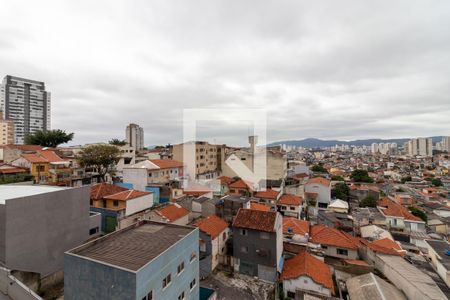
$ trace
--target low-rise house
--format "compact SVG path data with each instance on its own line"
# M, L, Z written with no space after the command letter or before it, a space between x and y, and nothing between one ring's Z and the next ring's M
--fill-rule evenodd
M360 201L370 196L376 200L379 200L380 194L379 188L375 186L365 185L354 185L350 187L350 198L356 200Z
M270 206L266 204L262 204L254 202L251 202L250 205L250 209L264 211L272 211L271 206Z
M340 213L348 213L348 211L349 207L348 202L338 199L334 199L336 200L332 200L328 206L328 209L335 212Z
M443 221L439 218L432 218L428 217L427 224L428 227L434 232L440 234L447 235L449 232L449 227L447 223ZM443 218L444 220L446 219L444 218Z
M366 226L360 227L360 234L363 239L366 239L371 241L376 240L387 238L393 240L394 240L390 232L378 226L374 225L368 225Z
M223 196L229 193L229 184L230 184L234 181L233 178L226 176L221 176L216 179L220 181L220 191L214 191L214 195L217 196Z
M283 235L284 239L283 240L285 245L284 249L289 248L289 245L286 246L286 244L293 244L298 245L307 246L309 240L310 222L305 220L300 220L296 218L290 217L283 217ZM294 252L297 253L297 251Z
M448 241L434 240L427 240L426 242L428 246L428 255L431 259L431 263L436 271L449 288L450 286L450 244Z
M317 224L322 224L327 226L328 227L334 228L345 231L346 232L351 232L353 229L353 224L352 220L349 216L348 214L335 212L331 210L319 210L316 220Z
M320 209L326 209L331 201L331 181L321 177L316 177L308 180L305 186L305 193L316 194L316 207Z
M283 194L280 198L277 204L278 209L281 213L283 216L287 216L294 217L298 219L302 218L303 212L303 198L298 196L287 194Z
M297 299L297 294L305 291L310 292L327 297L331 297L335 294L334 289L334 285L330 268L327 264L305 251L303 251L294 257L285 261L283 271L281 277L284 295L292 299Z
M315 225L310 228L310 242L314 248L323 253L324 255L338 258L347 259L358 259L358 248L359 240L356 238L346 233L339 230L322 225Z
M233 235L233 245L234 269L239 273L251 276L256 276L266 281L275 282L277 279L277 274L281 272L282 266L283 237L282 230L282 216L276 212L266 212L257 210L245 209L240 209L232 225Z
M394 286L377 276L372 273L361 275L353 277L347 280L346 283L347 290L351 300L369 299L372 300L385 300L389 299L402 300L407 300L404 294Z
M199 220L194 223L194 226L198 227L200 231L200 238L199 242L200 246L200 277L204 278L210 274L215 269L219 263L220 257L226 254L226 243L230 236L230 230L227 222L218 217L213 215Z
M4 183L10 182L14 182L14 179L17 178L22 177L20 178L26 179L26 177L30 177L31 180L31 176L27 176L29 173L28 169L20 167L5 163L0 163L0 182L6 182Z
M133 225L85 244L66 252L64 262L64 298L69 300L76 299L90 300L99 299L122 299L126 300L145 299L184 299L195 300L199 299L199 265L198 261L199 253L198 244L199 234L197 228L146 221L142 221Z
M394 201L401 205L405 206L409 206L415 204L414 198L410 195L406 193L395 193L394 197Z
M378 203L378 207L380 211L386 218L386 226L393 230L411 232L425 232L426 230L424 221L410 213L408 209L397 203L387 198L382 198Z
M238 179L228 185L229 189L229 194L235 196L251 196L253 193L253 184L252 184L241 179Z
M220 201L219 212L219 216L229 223L232 223L240 208L250 209L251 201L249 197L239 196L228 195L221 198Z
M170 223L178 225L187 225L189 222L189 211L176 203L169 203L165 205L152 211L149 217L150 220L159 222Z
M264 191L259 191L255 193L254 197L258 199L260 203L266 203L270 205L275 206L277 202L281 195L280 191L275 190L270 188L268 188Z

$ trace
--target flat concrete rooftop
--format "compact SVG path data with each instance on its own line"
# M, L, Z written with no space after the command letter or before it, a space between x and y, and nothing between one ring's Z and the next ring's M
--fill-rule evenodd
M433 240L427 240L426 242L430 245L439 256L440 257L439 261L444 265L447 270L450 270L450 256L445 253L450 250L450 245L447 241Z
M136 224L121 230L112 233L76 248L67 253L72 254L103 263L133 271L137 271L197 228L170 224L146 221L140 225Z
M5 204L5 201L8 200L30 196L48 193L63 190L69 188L63 187L48 186L40 185L0 185L0 204Z

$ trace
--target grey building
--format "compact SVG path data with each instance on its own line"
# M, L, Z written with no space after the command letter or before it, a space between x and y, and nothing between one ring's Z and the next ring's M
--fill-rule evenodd
M64 264L64 298L68 300L77 299L87 300L92 299L112 299L124 300L128 299L141 300L164 299L199 299L199 234L198 229L192 227L147 221L142 221L123 229L112 233L66 252Z
M234 218L238 214L239 209L243 208L248 209L250 208L250 202L251 198L243 196L226 195L228 196L221 197L218 203L217 215L219 216L229 223L233 222Z
M277 275L281 270L283 262L282 254L283 248L282 217L278 212L270 212L248 209L240 209L232 225L233 237L233 255L235 259L234 265L234 269L240 273L252 276L256 276L264 280L275 282L277 279Z
M0 185L0 264L9 269L25 272L37 273L41 279L61 271L62 276L64 252L85 242L90 236L90 231L93 236L97 235L100 219L98 214L89 214L89 187L75 188L66 188L31 185L27 186L13 185Z
M23 145L25 136L38 130L49 130L51 126L51 107L50 92L46 91L44 82L6 75L0 87L0 110L3 110L3 118L14 121L15 127L15 143Z
M143 128L136 124L130 123L126 128L126 141L130 147L132 147L136 150L143 150L144 146L144 132Z

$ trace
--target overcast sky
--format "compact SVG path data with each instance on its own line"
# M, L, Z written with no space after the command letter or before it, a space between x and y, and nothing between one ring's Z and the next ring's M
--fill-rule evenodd
M8 74L43 81L52 95L52 127L75 132L75 144L123 138L125 126L132 121L144 127L146 145L176 143L182 140L182 111L187 108L221 108L226 115L226 108L267 108L268 141L313 137L331 139L384 138L441 135L450 135L450 1L304 1L219 1L209 0L151 1L147 0L117 1L2 1L0 7L0 76ZM234 126L219 122L205 122L199 128L201 137L232 144L244 145L251 126Z

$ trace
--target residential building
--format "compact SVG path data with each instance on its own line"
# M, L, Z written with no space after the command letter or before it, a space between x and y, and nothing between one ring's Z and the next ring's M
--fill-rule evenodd
M374 186L364 185L354 185L350 187L350 198L353 199L360 201L368 197L372 197L376 200L378 200L380 196L380 192L378 187Z
M432 152L433 148L432 138L414 138L407 142L407 154L410 156L433 156Z
M71 300L109 299L113 300L160 299L199 299L199 250L198 246L199 234L197 228L147 221L142 221L133 225L90 242L66 252L64 262L64 299Z
M179 144L171 146L171 152L173 156L173 159L182 162L186 165L189 163L183 159L185 146L186 147L193 152L195 163L195 177L190 179L211 179L215 178L220 174L221 168L221 162L222 152L224 148L224 145L216 145L210 144L205 141L197 141L183 144Z
M142 191L148 190L147 186L155 184L168 184L172 181L179 180L183 175L183 165L181 162L174 160L166 160L156 159L154 160L146 160L130 166L124 167L123 172L123 182L126 183L132 184L133 188Z
M257 210L245 209L239 209L238 213L232 225L233 235L233 243L234 269L240 273L251 276L256 276L263 280L274 282L277 280L277 274L281 273L282 265L283 237L282 230L282 216L276 212L266 212Z
M312 255L306 251L302 251L294 257L286 260L281 277L284 295L292 299L298 299L297 294L303 292L312 292L321 296L330 297L334 295L334 285L330 268L328 265L318 258Z
M0 182L3 181L7 182L7 179L10 178L18 176L22 176L26 177L28 173L28 169L19 167L9 164L4 163L0 163Z
M448 151L446 152L450 153L450 136L445 136L443 137L442 138L442 143L441 141L442 149L440 150L444 151Z
M219 263L220 257L226 254L226 244L230 236L230 230L227 222L216 216L213 215L208 217L200 219L194 223L194 226L199 228L200 232L200 238L199 242L200 248L200 276L203 278L207 276L216 268Z
M70 162L63 159L57 155L55 151L49 150L39 150L32 153L23 154L18 158L12 161L11 164L17 166L29 169L31 174L34 178L35 182L39 183L61 185L66 186L70 186L72 171L70 167Z
M289 194L283 194L280 198L277 204L278 209L283 216L292 217L299 219L302 217L303 211L303 199L302 197Z
M250 196L252 195L254 190L253 188L253 184L249 182L247 182L241 179L238 179L228 185L229 189L229 193L230 195L239 196Z
M15 136L14 129L15 131L14 121L6 119L4 119L3 114L3 110L2 112L0 107L0 145L13 144L15 143Z
M336 200L332 200L328 206L328 209L335 212L340 213L348 213L349 207L349 206L348 202L338 199L334 199Z
M338 258L347 259L358 259L358 239L346 233L339 230L322 225L315 225L310 228L310 243L313 244L316 249L324 254L324 255Z
M431 263L436 271L448 287L450 287L450 259L449 254L450 248L450 244L448 241L436 240L427 240L426 242L428 246L428 256L431 260Z
M83 243L91 237L97 235L100 224L100 217L96 214L89 214L89 187L73 188L64 188L51 186L29 185L0 185L0 264L11 270L18 272L39 274L39 279L37 283L44 287L48 281L54 281L62 278L64 252Z
M3 118L7 120L13 120L15 125L15 144L23 144L25 136L38 130L49 130L51 127L51 117L50 92L46 91L44 82L37 81L8 75L4 78L0 88L0 110L3 110Z
M397 203L393 201L388 198L384 198L378 201L378 208L381 213L386 217L386 225L389 229L393 230L411 232L426 232L425 222L420 219L420 218L413 215L408 211L408 209Z
M288 251L289 246L285 244L290 244L301 245L306 247L309 241L310 225L309 221L304 220L300 220L296 218L292 217L283 217L283 225L284 247L284 251ZM294 252L297 253L297 251Z
M273 207L276 207L278 200L281 196L281 192L277 190L275 190L271 188L268 188L263 191L259 191L254 194L254 198L257 198L260 203L268 204Z
M152 211L149 217L150 220L154 221L174 224L181 225L187 225L189 222L189 210L183 207L176 203L168 203Z
M376 300L384 300L388 299L403 300L407 300L406 296L399 290L396 287L382 279L378 276L371 273L352 277L346 281L346 284L350 299L351 300L367 299Z
M229 223L232 223L239 210L239 209L243 208L244 209L250 209L251 202L249 197L237 196L228 195L223 197L220 200L221 204L219 207L219 216Z
M144 143L144 129L138 125L133 123L130 124L126 126L126 143L136 151L138 151L143 150L145 146Z
M314 196L316 203L316 207L320 209L326 209L331 200L331 181L321 177L316 177L309 179L305 185L305 195Z

